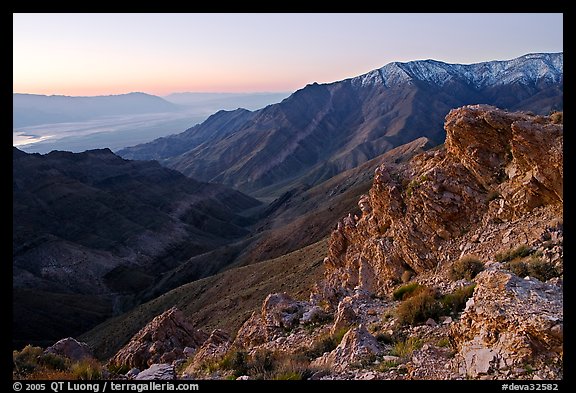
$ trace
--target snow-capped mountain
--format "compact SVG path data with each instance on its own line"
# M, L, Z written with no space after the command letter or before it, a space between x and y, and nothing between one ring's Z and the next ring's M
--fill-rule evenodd
M467 65L428 60L403 63L395 62L357 77L327 84L312 83L297 91L281 102L253 112L246 111L218 112L203 123L179 134L122 150L119 154L128 159L154 159L193 178L225 184L255 195L275 196L279 189L285 190L303 183L313 185L374 158L400 145L425 137L433 144L442 144L445 138L443 127L445 117L451 109L470 104L487 104L510 110L524 110L542 114L563 108L563 53L529 54L512 60L487 62Z
M433 60L421 60L402 63L394 62L360 76L351 79L353 85L367 86L380 84L390 87L413 81L423 81L442 86L449 81L469 84L478 89L499 85L519 83L525 85L536 84L542 81L553 83L561 83L563 76L563 52L558 53L542 53L528 54L511 60L486 62L471 64L451 64Z

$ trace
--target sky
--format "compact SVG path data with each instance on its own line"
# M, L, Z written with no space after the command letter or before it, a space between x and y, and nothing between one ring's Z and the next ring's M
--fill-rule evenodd
M24 93L88 96L126 93L136 91L162 96L175 92L276 92L293 91L313 82L323 83L336 81L363 74L391 62L429 59L466 64L486 61L511 59L527 53L563 51L563 15L559 13L481 14L361 14L315 13L311 14L45 14L13 13L13 92Z

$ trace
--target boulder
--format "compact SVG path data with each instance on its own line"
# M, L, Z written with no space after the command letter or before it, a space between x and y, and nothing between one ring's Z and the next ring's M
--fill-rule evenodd
M134 379L137 380L172 380L176 379L176 374L173 366L169 364L153 364L147 369L139 373Z
M53 345L47 348L43 353L50 353L66 357L74 361L79 361L86 358L92 358L93 354L87 344L82 342L79 342L73 338L69 337L60 340Z
M137 333L133 337L124 347L120 349L110 361L110 364L132 368L146 369L150 365L163 362L170 363L177 359L184 358L183 350L187 347L194 348L200 347L209 336L204 332L194 329L190 323L186 320L181 311L173 307L155 318Z
M342 372L347 369L350 365L359 363L372 362L378 356L383 354L384 350L378 342L368 331L363 325L350 330L344 335L340 344L331 352L325 354L311 363L311 366L321 368L326 367L337 372Z
M498 375L506 370L527 366L546 369L548 374L553 377L561 377L561 364L563 356L563 302L562 289L558 286L541 282L537 280L525 280L509 272L495 269L487 269L476 277L476 288L473 296L468 302L459 322L451 325L451 334L459 352L462 372L471 377L480 377L484 375Z

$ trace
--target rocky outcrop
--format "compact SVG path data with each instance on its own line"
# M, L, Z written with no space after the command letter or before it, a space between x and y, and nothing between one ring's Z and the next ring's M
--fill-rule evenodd
M226 354L232 343L230 335L226 332L219 329L214 329L208 338L196 352L193 356L193 359L189 366L185 369L185 374L192 374L206 362L209 361L221 359Z
M372 294L386 293L399 281L405 271L419 274L435 268L441 260L458 258L458 253L451 254L447 248L473 228L518 219L536 207L562 204L563 168L562 164L563 126L550 117L508 112L486 105L473 105L452 110L446 117L446 148L422 153L405 165L383 165L377 168L372 189L359 200L362 217L349 215L339 222L330 239L328 256L325 260L325 280L317 285L317 299L327 299L335 307L342 298L354 290L360 289Z
M173 307L155 318L143 328L111 359L109 363L118 367L123 366L130 368L136 367L142 370L155 363L168 363L184 357L183 353L184 347L199 348L209 336L201 331L194 329L184 317L181 311Z
M351 329L344 335L340 344L332 352L324 354L323 356L315 360L312 364L313 367L324 368L329 368L338 372L343 371L351 365L364 363L374 361L377 355L383 354L383 349L377 341L366 329L362 324L359 327Z
M337 310L335 314L335 319L334 323L331 328L330 333L333 335L339 331L343 329L351 327L358 319L357 315L353 308L352 297L345 297L338 305Z
M537 371L541 378L548 379L562 378L561 367L563 355L563 304L562 285L543 283L533 278L523 279L512 274L501 270L495 265L477 276L475 293L468 303L459 322L453 325L451 334L460 356L462 373L474 377L485 375L505 377L519 368Z
M176 379L176 374L173 366L169 364L153 364L147 369L141 372L135 376L134 380L172 380Z
M79 361L86 358L92 358L93 356L91 351L87 344L82 342L79 342L73 338L69 337L60 340L53 345L47 348L43 353L50 353L58 355L69 358L73 361Z
M306 310L303 302L296 301L285 293L268 294L264 302L260 313L254 312L251 316L242 326L238 332L234 344L244 348L264 343L272 340L276 337L298 325Z

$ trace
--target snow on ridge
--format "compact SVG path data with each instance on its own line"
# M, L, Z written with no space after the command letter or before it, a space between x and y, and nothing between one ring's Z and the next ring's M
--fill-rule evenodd
M532 53L510 60L485 62L466 65L462 64L451 64L433 60L420 60L403 63L397 62L390 63L381 68L352 79L352 85L368 86L381 85L389 87L414 80L426 81L441 86L450 81L457 81L473 85L477 88L481 88L505 84L517 83L529 84L545 79L555 83L559 82L563 76L563 52L558 53Z

